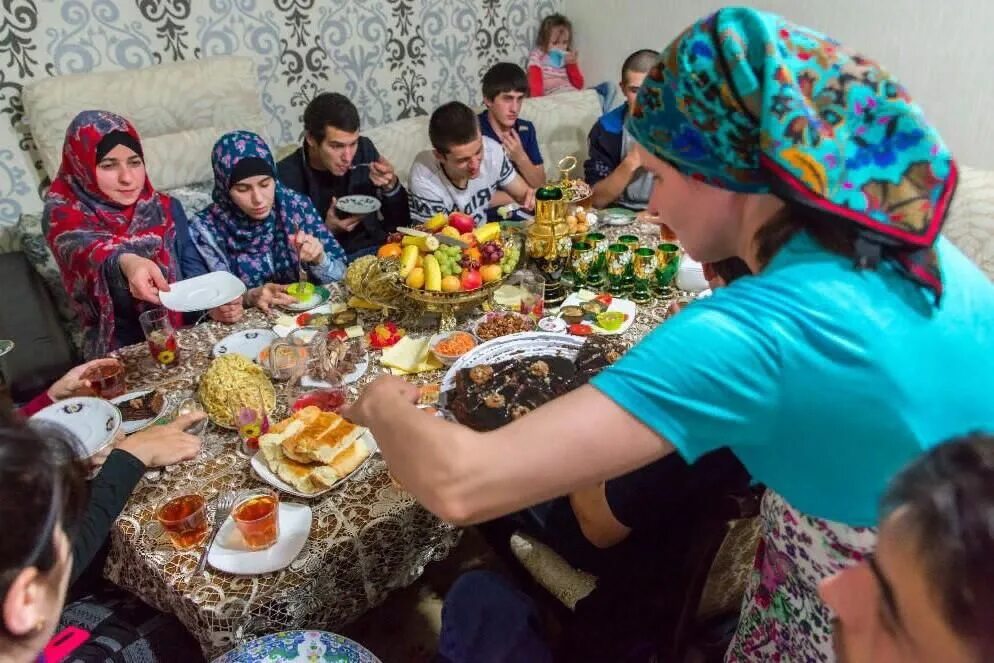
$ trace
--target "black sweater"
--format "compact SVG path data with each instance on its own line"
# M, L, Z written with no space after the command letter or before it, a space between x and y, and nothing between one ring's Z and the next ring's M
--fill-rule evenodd
M322 217L326 218L332 198L339 198L349 195L370 195L378 198L382 204L381 213L369 215L350 233L334 232L335 237L351 259L362 252L383 243L388 233L392 232L399 226L407 225L410 219L407 192L400 183L391 191L385 192L370 181L368 166L358 167L341 176L334 176L328 171L318 171L308 164L306 146L302 146L277 164L279 179L284 185L309 197ZM371 140L363 136L359 140L353 164L370 164L379 158L379 154Z

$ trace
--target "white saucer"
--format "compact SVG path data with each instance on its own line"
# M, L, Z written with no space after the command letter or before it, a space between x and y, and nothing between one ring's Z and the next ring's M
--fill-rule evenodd
M91 397L74 397L57 402L44 408L31 417L31 421L42 421L56 424L68 430L78 439L82 458L91 458L112 444L122 423L121 413L114 405L103 399Z
M271 344L278 336L275 332L269 329L249 329L231 334L215 344L212 350L212 357L217 357L227 354L239 354L257 364L260 352Z
M124 420L122 412L122 419L121 430L127 435L143 430L149 426L162 416L168 406L167 399L163 397L162 402L162 406L158 412L152 417L147 419L129 421ZM154 389L129 392L110 401L115 406L132 399L154 393Z
M373 196L361 195L356 194L343 197L337 200L335 207L340 210L348 214L355 215L365 215L373 213L379 210L382 205L379 199Z
M367 353L356 365L355 369L342 377L341 382L344 385L352 384L360 379L366 372L369 366L369 359ZM301 386L308 388L327 388L333 386L329 383L305 375L301 379Z
M227 271L217 271L170 284L169 292L160 292L160 300L165 308L180 312L206 311L228 303L241 296L246 290L244 283L237 277Z
M309 506L301 504L280 502L279 507L279 536L277 542L269 549L254 551L246 547L232 517L228 518L221 527L208 555L208 563L217 570L238 575L256 575L274 572L288 567L300 553L307 541L312 525L312 512Z

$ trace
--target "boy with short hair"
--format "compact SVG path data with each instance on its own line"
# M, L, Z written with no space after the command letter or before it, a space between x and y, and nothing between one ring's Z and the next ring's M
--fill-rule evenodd
M502 144L516 170L530 186L536 188L541 186L547 181L534 124L520 117L523 100L528 96L529 88L527 76L522 68L512 63L503 62L493 65L482 78L482 91L486 108L479 116L480 129L483 136L491 138Z
M585 180L592 188L591 207L602 208L617 204L636 210L644 210L647 206L652 185L652 177L641 165L634 141L623 126L634 102L639 88L649 70L658 60L658 52L647 49L633 52L623 63L621 86L626 102L601 117L591 130L588 137L589 156L584 165Z
M533 209L535 191L516 172L508 156L501 145L492 139L481 135L478 119L473 110L464 104L454 101L443 105L433 112L429 121L429 136L434 149L420 152L411 168L409 193L411 218L416 223L424 222L437 213L462 212L474 218L478 226L486 222L489 209L495 205L494 196L500 190L526 209Z
M378 151L370 139L360 135L360 121L358 110L348 98L338 93L321 93L311 100L304 112L305 140L301 147L277 164L279 179L284 185L309 197L350 259L374 252L385 241L386 235L408 221L408 204L406 191L400 183L393 167ZM378 198L382 204L380 214L348 215L336 209L336 200L349 195L368 195Z

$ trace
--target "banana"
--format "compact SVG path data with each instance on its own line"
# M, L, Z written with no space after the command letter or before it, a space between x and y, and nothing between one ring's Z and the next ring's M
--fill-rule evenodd
M428 230L434 232L439 230L448 225L448 217L444 212L439 212L426 221L425 226Z
M426 253L431 253L438 249L440 245L438 239L431 235L427 235L420 236L405 235L402 241L402 246L414 246Z
M434 255L430 254L424 257L423 265L425 272L425 290L430 291L441 291L441 273L440 266L437 259Z
M475 229L473 233L480 244L495 240L500 237L501 230L499 222L489 222Z
M401 258L401 262L399 272L399 276L405 280L410 272L416 265L419 254L419 248L415 245L405 245L402 251Z

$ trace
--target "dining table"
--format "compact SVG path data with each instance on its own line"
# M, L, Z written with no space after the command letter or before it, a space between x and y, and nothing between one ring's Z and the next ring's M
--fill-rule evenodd
M181 551L174 548L156 520L156 508L166 500L186 493L204 496L209 516L220 493L264 486L253 470L235 432L209 423L202 436L203 446L195 460L147 472L112 529L104 576L161 611L175 615L196 638L208 660L253 637L291 629L340 629L383 601L393 591L419 579L428 564L445 558L459 542L461 530L436 518L391 479L379 452L327 493L311 498L283 496L284 501L307 503L313 512L312 528L302 551L282 570L256 575L221 572L209 566L199 574L194 573L203 546ZM115 352L125 365L128 390L157 388L166 398L166 408L159 422L172 418L181 402L195 395L198 381L210 364L214 345L238 330L272 328L275 319L251 308L240 322L230 326L209 320L178 331L180 358L176 367L164 368L152 361L146 344L132 345ZM621 336L632 345L666 318L670 302L681 294L674 291L638 307L634 322ZM346 400L354 400L365 386L389 370L379 363L380 351L368 348L368 368L361 378L346 387ZM288 383L274 382L278 398L272 421L287 417L296 388ZM658 242L658 231L645 224L605 229L609 237L636 231L646 243ZM405 378L420 384L441 383L444 369L410 375ZM383 318L378 312L360 311L359 322L367 332ZM407 327L407 335L430 336L434 330L430 318L420 327ZM343 284L331 284L331 301L346 301L349 295ZM461 318L463 327L474 318Z

